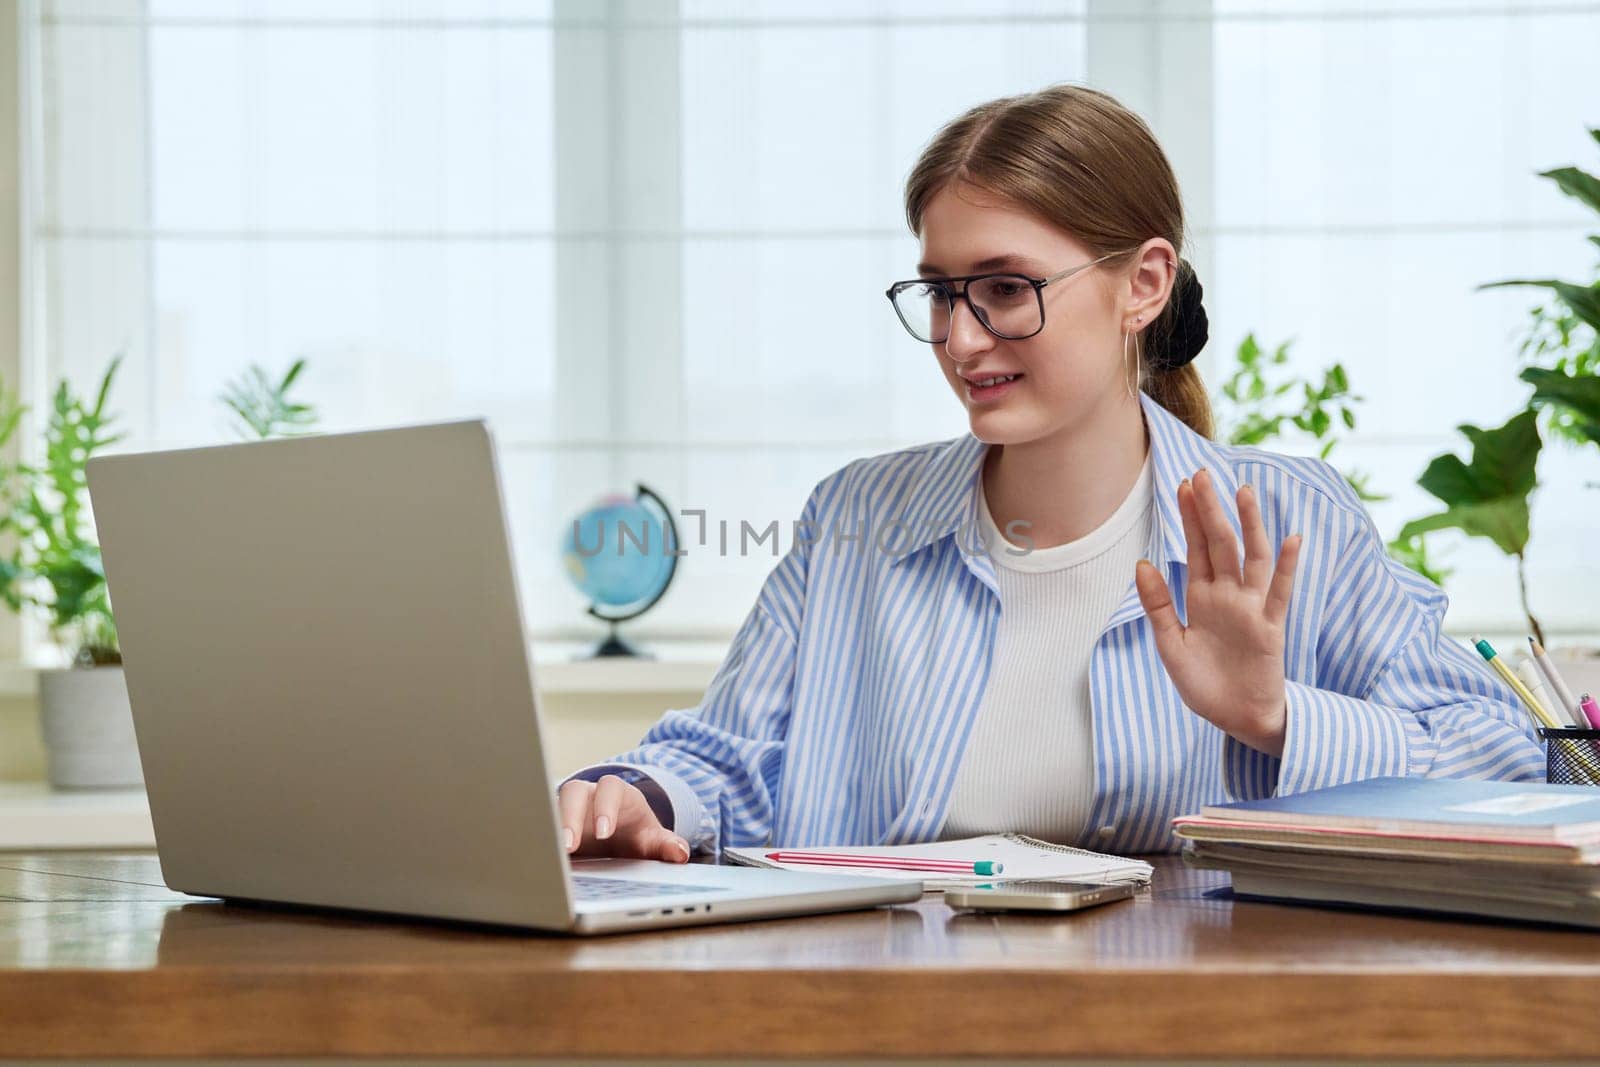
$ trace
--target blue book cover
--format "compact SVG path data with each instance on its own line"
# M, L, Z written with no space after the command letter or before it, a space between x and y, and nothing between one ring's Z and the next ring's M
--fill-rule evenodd
M1403 777L1379 777L1286 796L1204 806L1203 814L1211 818L1408 833L1464 834L1568 841L1600 835L1600 787L1535 782Z

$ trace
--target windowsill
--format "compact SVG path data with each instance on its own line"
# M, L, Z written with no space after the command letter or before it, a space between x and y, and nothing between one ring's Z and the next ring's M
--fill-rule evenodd
M613 658L578 660L573 657L586 653L596 642L540 642L534 644L534 674L541 696L577 694L682 693L702 694L728 651L726 642L657 640L636 642L654 653L654 659ZM0 697L35 697L39 673L52 665L12 661L0 663Z
M0 851L43 849L147 849L156 847L147 799L143 789L55 791L45 782L0 783Z
M534 645L534 675L541 695L600 693L693 693L697 697L704 692L728 651L727 642L642 640L635 643L653 653L654 659L612 658L578 660L573 657L589 653L595 642L539 642Z

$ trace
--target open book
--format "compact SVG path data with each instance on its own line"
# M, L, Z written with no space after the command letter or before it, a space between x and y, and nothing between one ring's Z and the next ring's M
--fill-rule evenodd
M1121 881L1148 883L1154 868L1147 862L1052 843L1009 832L968 838L901 846L837 846L782 849L788 851L890 856L903 859L998 861L1004 866L998 875L957 875L886 868L864 869L856 867L780 862L768 859L766 853L781 851L774 846L730 847L722 849L726 863L795 870L821 874L845 874L901 880L923 878L923 891L939 891L947 887L1014 880L1053 879L1103 883Z

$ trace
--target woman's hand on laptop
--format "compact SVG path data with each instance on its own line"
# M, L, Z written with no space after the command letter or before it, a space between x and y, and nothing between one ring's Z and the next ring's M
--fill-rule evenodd
M615 775L604 775L596 782L570 780L559 786L558 795L566 853L579 857L621 857L655 859L677 863L687 862L690 849L685 839L662 826L644 795L638 788Z

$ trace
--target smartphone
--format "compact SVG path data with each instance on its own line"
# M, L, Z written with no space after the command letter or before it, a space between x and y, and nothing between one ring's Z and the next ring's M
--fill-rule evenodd
M1134 889L1131 883L1122 882L1106 884L1051 880L1019 880L977 884L947 888L944 892L945 903L953 908L1053 912L1073 911L1133 896Z

